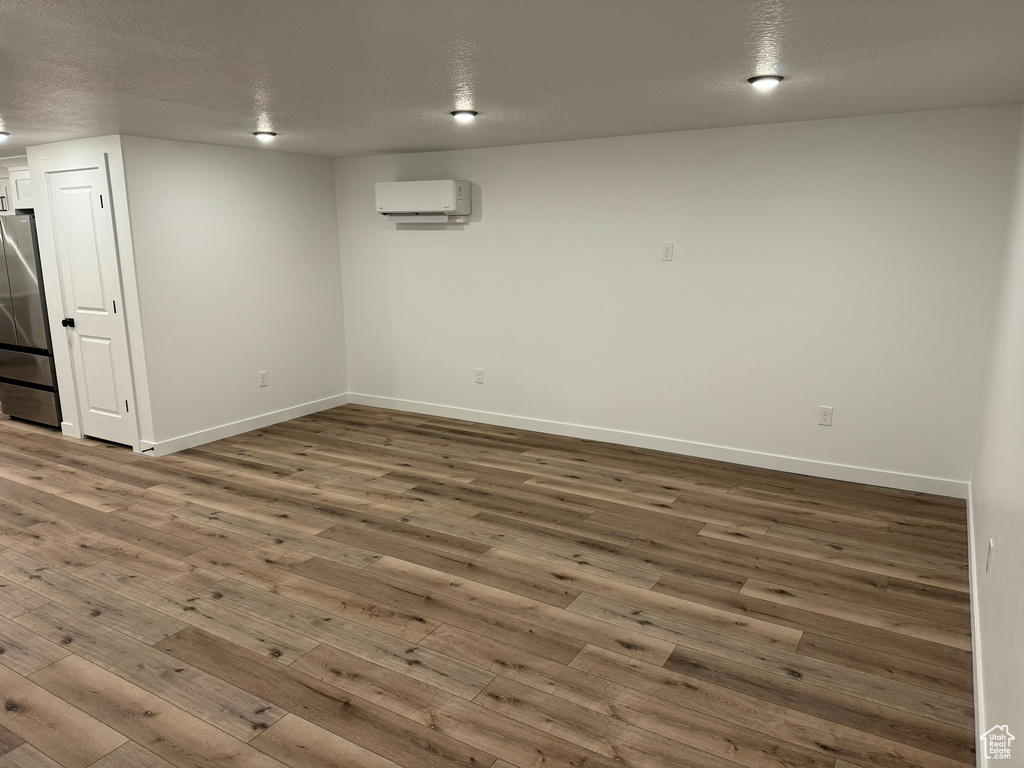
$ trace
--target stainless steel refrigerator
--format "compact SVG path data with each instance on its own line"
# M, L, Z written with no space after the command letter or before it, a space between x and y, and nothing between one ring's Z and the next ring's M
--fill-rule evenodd
M57 427L61 422L61 416L38 250L34 215L0 216L0 411L9 416Z

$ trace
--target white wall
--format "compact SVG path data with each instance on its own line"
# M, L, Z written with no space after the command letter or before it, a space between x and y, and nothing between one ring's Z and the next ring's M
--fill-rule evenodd
M148 439L159 454L342 402L346 389L345 352L333 169L328 159L253 149L242 149L125 136L122 142L134 255L152 409L152 435ZM257 371L268 370L269 387L257 388Z
M970 471L998 268L1003 246L1020 109L996 107L700 131L479 150L346 159L335 161L352 400L461 416L907 488L964 494ZM474 181L477 213L464 229L395 229L372 211L374 181L458 178ZM818 405L836 408L832 428L816 426ZM675 262L658 261L661 242L675 242ZM475 367L485 368L486 384L473 384Z
M990 380L980 430L971 488L971 500L975 627L974 642L976 661L980 662L978 732L1005 723L1024 745L1024 722L1024 604L1020 595L1024 579L1024 136L1022 132L1017 170L1017 189L1012 211L1012 223L1002 286ZM994 541L990 573L985 572L989 539Z

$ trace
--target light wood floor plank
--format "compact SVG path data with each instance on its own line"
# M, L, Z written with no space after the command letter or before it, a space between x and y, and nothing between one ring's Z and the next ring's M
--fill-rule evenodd
M30 745L25 744L0 757L0 768L63 768L60 764L51 759ZM97 762L93 766L101 764Z
M130 741L93 764L90 768L173 768L172 764L166 761L134 742Z
M826 755L785 743L778 739L690 708L666 705L665 701L615 683L614 676L595 676L574 668L535 658L517 649L442 625L426 642L436 648L449 647L460 657L510 679L598 713L668 737L699 750L754 768L779 768L798 765L828 768L832 759Z
M861 606L855 603L837 601L825 595L748 579L741 590L740 594L780 603L825 615L875 627L967 651L971 650L970 628L949 627L948 623L915 617L878 607Z
M473 699L494 676L485 671L453 659L449 656L394 637L309 606L301 606L286 598L228 579L202 593L223 605L230 606L323 643L333 646L372 663L401 672L410 678L419 680L467 699Z
M966 570L958 573L901 562L881 556L875 557L859 553L849 553L805 542L791 542L775 537L754 535L738 530L709 525L703 528L699 535L740 543L754 550L760 550L818 562L831 563L866 572L895 577L924 584L963 592L967 592Z
M91 716L38 684L4 667L0 667L0 688L4 700L0 712L0 726L9 730L50 758L67 768L83 768L124 743L125 737L104 723L103 719Z
M858 730L862 730L892 741L897 741L956 760L970 762L974 751L974 732L963 727L952 726L921 714L911 713L824 687L807 683L802 677L782 675L775 671L690 648L678 648L664 668L677 671L717 685L755 696L787 708L822 717Z
M42 636L9 619L3 618L0 622L0 663L20 674L26 676L68 655L69 651L57 644L49 641ZM25 612L17 618L25 616Z
M282 764L164 700L74 655L34 674L31 680L96 718L112 725L120 732L116 746L126 741L123 734L179 768L281 768ZM60 760L68 768L76 767Z
M618 764L604 759L587 747L581 747L558 737L421 683L412 683L387 669L359 663L357 658L332 648L324 647L314 651L295 665L311 676L354 695L360 696L382 707L438 732L490 753L501 753L521 766L561 766L575 768Z
M421 585L434 593L450 595L455 599L492 610L553 631L557 631L578 639L659 663L664 663L673 649L671 644L654 641L635 632L616 630L612 632L606 622L597 622L573 612L465 579L453 579L450 575L393 558L384 558L368 568L367 572L380 573L411 585ZM799 641L798 633L793 633L793 646Z
M283 664L290 663L317 645L318 641L221 604L213 598L201 597L151 578L139 575L113 564L104 563L79 572L83 579L187 624L205 629L243 647L252 649Z
M884 738L843 724L831 719L823 712L813 714L778 704L754 693L745 693L689 674L647 664L588 645L572 663L573 667L599 677L618 680L622 685L706 714L738 726L752 728L779 740L801 746L830 758L845 756L862 761L863 765L883 768L904 768L909 765L925 768L958 768L965 763L907 745L897 740Z
M362 571L355 571L315 558L292 569L296 573L325 584L355 591L386 606L393 606L441 623L451 624L522 647L547 658L568 662L582 647L584 642L559 631L546 629L519 618L510 616L417 586L408 585Z
M196 629L190 628L156 645L162 650L265 698L288 711L399 764L438 768L461 766L489 765L495 758L369 702L288 667L271 662L263 657Z
M962 500L853 484L593 441L349 404L158 459L0 417L0 705L0 768L452 768L608 768L619 765L724 768L967 768L975 758L966 513Z
M539 574L537 578L547 578L555 583L564 584L588 593L604 597L710 629L716 629L770 644L780 644L795 648L800 639L800 631L777 623L755 619L744 613L727 611L652 590L638 587L583 571L553 568L550 563L523 555L493 548L478 559L487 562L495 562Z
M248 741L282 717L284 713L263 700L179 661L147 645L53 603L17 617L22 624L62 647L189 712L242 741Z
M139 603L135 603L77 577L43 565L37 561L14 552L0 552L0 575L18 582L37 594L39 600L30 608L36 608L51 600L149 644L184 628L183 623L151 609Z
M269 755L294 768L402 768L398 764L299 717L289 714L255 739L251 744Z

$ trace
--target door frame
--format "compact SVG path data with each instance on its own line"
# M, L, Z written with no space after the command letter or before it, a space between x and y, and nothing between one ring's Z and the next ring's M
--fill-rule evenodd
M48 175L52 173L100 169L104 176L104 194L108 202L118 278L119 300L123 311L117 315L124 334L129 368L127 378L130 389L128 396L133 405L127 421L133 428L131 447L136 453L141 452L138 399L134 373L137 367L134 363L127 319L130 309L125 300L125 273L118 236L114 201L111 192L111 174L107 153L90 154L38 160L31 166L34 177L33 184L36 191L36 221L41 263L46 291L47 316L50 328L62 415L62 434L78 438L84 437L79 400L67 332L59 323L66 315L65 290L58 262ZM134 280L134 269L130 276Z

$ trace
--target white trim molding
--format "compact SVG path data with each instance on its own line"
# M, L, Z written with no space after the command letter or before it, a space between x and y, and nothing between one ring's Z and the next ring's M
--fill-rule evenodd
M345 393L314 401L259 415L200 431L157 442L141 441L141 451L144 455L159 457L285 421L350 403L349 395Z
M471 421L538 432L600 441L678 454L818 477L966 499L969 485L967 481L888 471L880 469L840 464L690 441L676 438L496 413L451 406L357 393L349 393L350 403Z
M976 547L976 533L974 521L974 509L972 485L968 482L967 501L969 567L969 582L974 699L976 746L980 744L980 736L987 730L984 706L985 701L983 687L984 682L978 592L979 573L978 568L978 551ZM986 762L980 749L976 754L976 763L979 768Z

